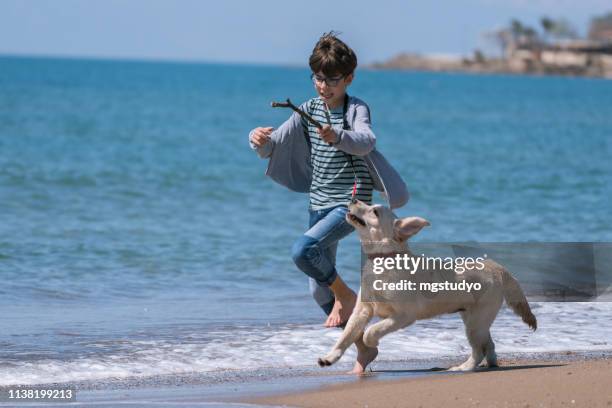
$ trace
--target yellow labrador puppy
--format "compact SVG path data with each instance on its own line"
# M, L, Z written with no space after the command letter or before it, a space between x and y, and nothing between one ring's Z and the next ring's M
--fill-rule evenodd
M463 363L448 370L455 371L474 371L485 357L489 368L497 365L495 349L489 330L504 300L515 313L534 331L537 327L536 319L516 279L504 267L486 258L482 263L482 269L473 268L460 274L454 271L422 269L411 275L404 270L387 270L384 275L387 282L409 277L417 286L421 283L469 282L473 285L478 283L482 289L477 293L464 291L446 291L438 296L432 296L424 291L414 291L403 295L401 301L397 301L397 294L390 291L377 292L375 301L362 301L361 290L355 307L340 338L328 354L318 360L320 366L333 365L354 342L357 346L358 356L353 373L360 374L377 355L377 347L382 337L407 326L418 320L431 318L441 314L459 312L465 325L467 337L472 348L471 356ZM358 201L350 204L346 218L359 234L363 249L370 263L377 257L413 256L406 243L407 239L417 233L424 227L431 225L425 219L417 217L397 218L389 208L378 205L371 206ZM382 319L365 329L373 316L377 316Z

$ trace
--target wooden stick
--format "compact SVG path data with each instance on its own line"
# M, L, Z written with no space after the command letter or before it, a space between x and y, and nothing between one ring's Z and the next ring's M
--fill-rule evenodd
M301 110L291 102L289 98L287 98L286 103L276 102L272 102L271 105L274 109L275 107L290 108L296 112L312 124L319 129L321 129L324 127L320 123L305 112Z

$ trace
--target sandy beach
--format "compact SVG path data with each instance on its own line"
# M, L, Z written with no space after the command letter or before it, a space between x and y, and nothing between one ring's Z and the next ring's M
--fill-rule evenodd
M501 368L462 374L442 374L433 376L395 380L380 381L376 379L376 375L367 376L356 382L345 384L336 384L313 391L254 399L247 401L256 404L302 407L425 407L579 407L612 407L612 359L608 357L598 360L576 361L500 361Z

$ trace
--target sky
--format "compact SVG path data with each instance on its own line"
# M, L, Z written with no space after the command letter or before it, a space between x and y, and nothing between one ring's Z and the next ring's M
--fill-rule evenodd
M537 27L540 17L564 18L571 22L581 34L585 34L591 17L612 11L612 3L608 0L423 0L332 1L237 0L0 0L0 54L200 61L217 62L304 65L318 37L324 32L331 30L342 32L341 36L357 53L360 63L382 61L400 52L410 52L455 55L469 55L476 48L494 51L495 47L483 39L482 33L504 26L514 17Z

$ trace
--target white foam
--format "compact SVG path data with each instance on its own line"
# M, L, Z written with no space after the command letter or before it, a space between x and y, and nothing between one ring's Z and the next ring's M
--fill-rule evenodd
M199 373L226 370L254 369L265 367L294 367L315 366L317 358L326 354L340 334L339 330L324 329L319 325L287 325L278 327L239 327L202 333L185 333L173 340L132 341L123 351L91 357L62 361L46 359L20 362L0 368L0 385L33 384L175 374ZM501 311L492 328L492 335L499 353L513 353L612 350L612 303L594 302L590 303L533 303L532 308L538 320L538 330L534 333L506 308ZM414 360L436 358L446 356L463 357L470 351L459 315L449 315L437 319L421 322L386 337L381 341L379 360ZM351 348L342 360L348 362L355 358L355 351ZM104 349L106 343L99 348Z

